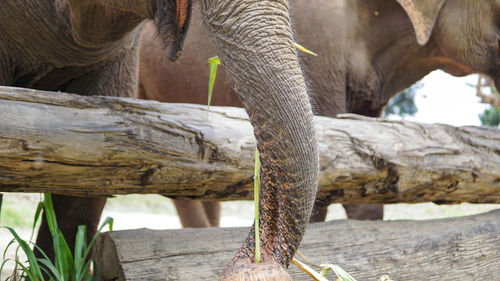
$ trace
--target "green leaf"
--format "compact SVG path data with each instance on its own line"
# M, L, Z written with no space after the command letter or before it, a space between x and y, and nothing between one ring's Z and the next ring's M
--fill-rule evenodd
M294 264L300 269L310 276L315 280L322 281L329 281L325 277L310 267L304 263L293 257L292 262Z
M259 208L260 198L260 161L258 148L256 148L255 153L255 157L254 180L254 199L255 221L254 225L255 231L255 263L260 263L261 258L260 239L260 212Z
M45 194L44 195L44 199L45 211L47 222L50 232L53 237L56 235L58 227L57 228L57 223L55 214L52 202L51 196L52 195L47 193Z
M43 258L45 259L39 259L39 261L47 270L44 269L44 271L50 278L60 280L62 281L60 276L62 275L58 270L54 264L47 258Z
M42 201L38 203L37 208L35 214L34 221L33 223L31 232L29 241L32 241L34 236L34 232L36 228L37 223L41 216L42 210L43 210L45 205L43 201Z
M46 216L48 226L52 236L53 242L54 251L55 259L55 265L58 271L59 276L56 276L56 279L61 280L67 280L73 271L73 258L71 254L71 251L62 233L58 228L57 222L54 210L52 201L51 194L46 193L44 196L44 209Z
M22 239L19 236L15 231L15 230L10 227L6 226L0 226L3 228L7 229L14 237L19 244L22 249L25 253L28 259L28 261L30 268L29 272L25 272L27 273L30 280L34 280L36 281L36 277L43 281L43 279L40 267L36 258L33 252L27 243ZM16 261L21 267L24 271L25 267L17 261Z
M219 65L221 64L220 59L219 60L218 56L214 56L214 57L209 58L207 62L210 64L214 64Z
M356 281L355 279L340 267L336 265L332 264L321 264L320 267L324 268L328 268L334 271L340 281Z
M214 85L218 66L219 65L221 64L219 59L216 55L215 57L209 58L207 62L209 63L209 81L208 100L208 110L211 102Z
M110 231L112 230L113 222L114 222L113 218L109 217L107 217L101 225L98 230L95 234L91 241L87 247L84 254L83 259L86 259L90 252L98 236L103 228L107 225L109 225L109 229Z
M37 260L45 266L40 268L46 273L47 277L48 275L51 279L56 279L56 276L59 276L60 274L51 260L52 259L49 259L45 252L37 245L35 244L33 244L34 249L35 248L42 254L43 258L40 258ZM50 272L47 270L48 268L50 271ZM50 265L48 264L46 263L50 263Z
M74 257L74 264L75 266L74 271L75 271L74 275L76 276L79 268L81 267L84 262L83 254L87 244L86 227L85 225L80 225L78 228L75 240Z
M53 240L56 260L56 266L60 273L63 280L68 280L70 275L73 271L74 266L73 259L70 248L65 239L60 229L57 229L56 232L57 233Z
M40 277L37 277L37 274L33 272L29 269L32 267L28 268L22 264L22 263L17 260L15 260L16 264L20 266L22 271L23 271L23 275L26 274L30 281L35 281L44 280L42 276L40 274ZM21 275L21 280L23 280L22 277Z
M40 219L42 210L44 209L45 205L43 201L42 201L38 203L37 208L35 214L34 221L32 226L33 230L35 228L38 221Z
M318 55L314 52L295 42L294 43L294 47L295 47L301 51L308 54L315 56L316 56Z
M88 280L88 270L91 264L94 264L94 273L90 279L91 280L95 280L97 279L97 275L96 273L98 269L97 268L95 263L93 259L89 259L85 264L85 265L80 268L80 271L79 271L75 280Z
M3 253L3 259L5 259L7 251L11 245L13 245L15 242L16 240L14 239L16 238L12 239L11 240L7 245ZM1 273L1 269L0 271Z
M34 248L35 248L42 254L43 258L48 259L46 260L50 260L44 251L37 245L32 243Z
M14 261L15 263L15 260L11 259L5 259L5 255L3 258L3 261L1 265L0 266L0 281L1 279L1 275L3 271L3 269L5 265L8 261ZM9 277L6 279L7 280Z
M99 234L101 232L103 228L107 225L109 226L109 231L112 231L113 229L114 219L111 217L106 217L106 218L103 222L98 230Z

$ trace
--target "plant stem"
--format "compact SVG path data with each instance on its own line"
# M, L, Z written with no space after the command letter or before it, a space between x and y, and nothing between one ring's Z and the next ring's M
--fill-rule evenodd
M259 210L260 194L260 165L259 152L256 147L255 154L255 160L254 183L254 197L255 219L255 263L260 263L261 258L260 245L260 233L259 222L260 214Z

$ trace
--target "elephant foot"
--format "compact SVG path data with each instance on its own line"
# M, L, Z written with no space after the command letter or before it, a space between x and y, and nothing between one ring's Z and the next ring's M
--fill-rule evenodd
M343 204L344 209L345 208L348 219L363 220L383 220L384 209L383 208L383 204Z
M220 210L220 203L213 201L207 201L185 200L173 199L172 201L177 211L181 224L183 228L196 228L217 227L219 226Z
M291 281L292 279L287 270L282 267L279 263L273 262L266 262L264 263L243 263L233 264L225 270L219 280L222 281L244 281Z

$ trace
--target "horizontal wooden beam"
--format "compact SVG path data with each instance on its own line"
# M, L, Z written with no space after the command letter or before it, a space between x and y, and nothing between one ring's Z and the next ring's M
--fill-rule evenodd
M340 266L358 280L375 280L386 273L394 280L402 281L427 280L451 281L462 280L500 280L500 209L484 214L466 217L423 221L357 221L343 220L311 224L308 229L300 246L299 251L315 263L332 263ZM96 252L100 280L134 281L143 280L215 280L238 249L248 228L214 228L208 229L153 230L144 229L110 232L101 235L97 243ZM291 264L289 270L294 280L312 280ZM337 280L331 274L328 280Z
M115 194L146 193L159 193L175 198L212 199L223 200L250 199L252 195L253 157L255 146L253 130L243 109L227 107L210 107L209 113L206 106L183 104L170 104L131 99L75 95L2 87L0 91L0 191L17 192L48 192L82 196L109 196ZM363 203L418 202L433 201L449 203L469 202L482 203L500 203L500 130L481 127L457 127L368 118L354 115L345 115L338 118L315 117L320 144L320 163L319 196L330 196L335 202L350 203Z

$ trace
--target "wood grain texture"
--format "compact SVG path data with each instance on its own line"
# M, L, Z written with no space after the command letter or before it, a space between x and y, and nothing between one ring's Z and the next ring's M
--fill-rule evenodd
M99 196L136 193L159 193L175 198L212 199L223 200L248 199L252 198L253 156L255 145L253 130L243 109L227 107L210 107L185 104L170 104L139 100L96 96L88 97L15 88L0 87L0 192L48 192L72 195ZM354 115L344 115L339 118L314 117L320 141L320 162L319 196L331 196L334 202L351 203L434 202L453 203L465 202L486 203L500 203L500 130L482 127L457 127L368 118Z
M458 218L423 221L357 221L343 220L311 224L300 246L299 251L316 263L331 263L339 265L358 280L374 280L386 273L394 280L402 281L407 280L454 280L500 280L500 209L483 214ZM101 270L100 280L215 280L240 246L242 240L249 229L243 228L215 228L209 229L154 230L142 229L103 233L98 240L96 249L98 265ZM294 265L290 265L289 270L295 280L310 280L306 275L298 270ZM335 280L330 274L331 280Z

